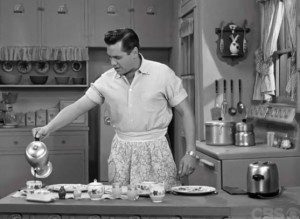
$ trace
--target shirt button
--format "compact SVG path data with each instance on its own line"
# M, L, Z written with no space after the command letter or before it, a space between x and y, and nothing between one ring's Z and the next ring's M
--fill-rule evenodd
M131 93L132 89L132 88L130 88L129 90Z

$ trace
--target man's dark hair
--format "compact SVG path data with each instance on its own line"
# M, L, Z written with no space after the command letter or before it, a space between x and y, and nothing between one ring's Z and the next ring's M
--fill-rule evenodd
M105 34L104 40L107 45L113 45L120 41L122 42L122 49L123 51L128 53L128 54L136 47L140 50L139 39L137 35L132 29L128 28L123 28L125 29L117 29L109 31Z

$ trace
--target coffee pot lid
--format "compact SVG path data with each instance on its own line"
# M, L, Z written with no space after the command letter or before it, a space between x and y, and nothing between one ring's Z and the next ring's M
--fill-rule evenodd
M37 158L43 157L47 152L47 148L45 144L42 142L35 138L35 141L31 142L27 147L26 149L26 153L28 157Z

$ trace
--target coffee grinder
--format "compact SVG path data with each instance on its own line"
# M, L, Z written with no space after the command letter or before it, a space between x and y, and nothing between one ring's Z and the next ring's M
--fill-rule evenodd
M16 103L17 97L18 97L18 93L12 92L2 92L2 100L0 104L0 109L1 113L0 118L0 123L4 124L3 125L3 128L12 128L17 126L18 125L16 116L13 110L13 104Z

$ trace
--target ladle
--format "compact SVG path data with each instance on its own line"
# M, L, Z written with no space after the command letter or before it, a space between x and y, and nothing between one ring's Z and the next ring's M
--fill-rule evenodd
M241 114L244 112L245 108L244 103L243 105L241 98L242 100L242 83L240 78L239 81L239 102L237 104L237 111Z
M231 106L228 110L229 115L234 116L235 114L236 116L237 110L234 106L234 93L233 80L230 81L231 97Z

